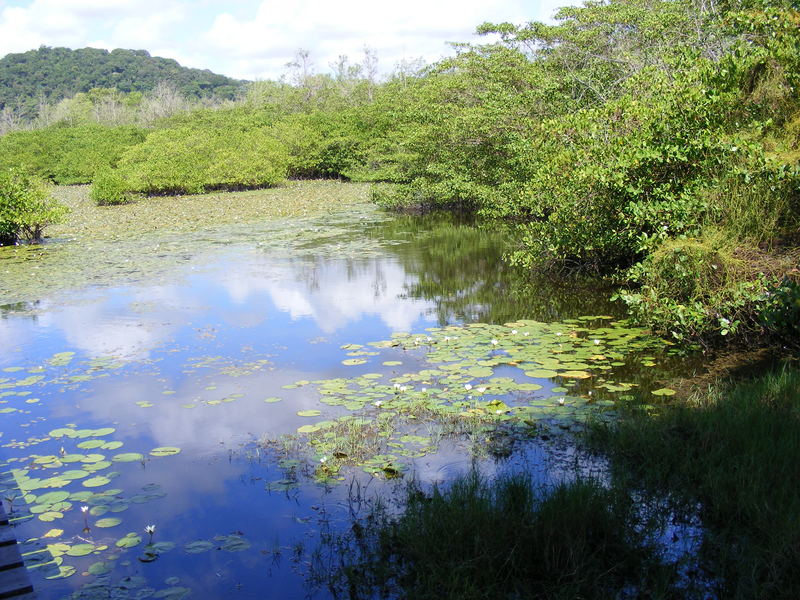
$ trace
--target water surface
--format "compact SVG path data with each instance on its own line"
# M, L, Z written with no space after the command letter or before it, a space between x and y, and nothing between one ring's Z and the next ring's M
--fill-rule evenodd
M176 235L156 232L133 239L98 240L91 247L61 238L41 248L2 249L0 260L16 278L3 281L0 311L0 456L12 474L5 486L39 597L136 598L296 598L327 593L306 586L307 567L322 525L347 523L356 490L388 494L404 479L443 483L474 465L488 473L524 467L545 482L599 466L582 462L573 448L555 438L591 413L603 416L638 392L670 394L663 381L679 367L662 343L626 325L605 291L577 281L533 281L505 267L501 259L509 244L505 230L477 227L442 217L393 217L362 206L323 216L229 225Z

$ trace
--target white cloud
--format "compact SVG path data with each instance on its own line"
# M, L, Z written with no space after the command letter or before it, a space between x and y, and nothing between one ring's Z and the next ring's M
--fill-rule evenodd
M0 0L0 56L10 52L22 52L43 45L54 46L146 49L154 55L174 58L186 66L199 67L242 78L277 78L300 47L309 51L318 71L326 72L330 63L343 53L355 61L360 60L365 45L377 50L380 71L389 73L398 61L422 57L431 63L450 51L446 41L477 41L472 32L483 21L508 21L520 23L534 19L548 19L562 2L558 0L500 0L490 3L479 0L408 0L398 3L352 0L333 2L329 0L242 0L234 3L211 0L39 0L11 3Z
M182 11L184 3L177 0L35 0L24 6L10 6L0 7L0 55L34 49L40 45L61 46L76 48L88 46L93 39L108 39L106 46L142 48L168 35L167 23L176 21L176 11Z
M376 315L392 331L408 331L419 318L435 308L434 302L419 300L396 301L398 297L404 296L411 281L400 265L380 260L368 260L355 264L332 260L302 268L302 264L291 262L284 265L268 263L244 272L237 272L223 276L220 282L233 302L240 305L252 303L254 295L267 293L279 311L289 314L292 320L312 319L321 331L330 334L368 315Z
M312 58L322 71L342 53L356 59L366 45L376 50L383 70L388 72L399 60L420 57L431 63L450 51L447 41L469 41L477 25L486 20L523 22L534 17L524 1L508 0L502 3L466 2L462 0L444 0L434 3L423 0L410 0L400 3L380 3L369 0L351 0L345 3L322 0L301 0L289 3L272 0L263 0L251 18L238 18L228 13L219 14L204 38L213 48L232 59L238 76L250 78L276 78L298 48L309 49Z

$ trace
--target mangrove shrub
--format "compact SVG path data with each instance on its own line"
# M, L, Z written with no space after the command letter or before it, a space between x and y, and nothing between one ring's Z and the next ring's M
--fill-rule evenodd
M58 203L50 196L46 187L43 183L19 171L13 170L0 171L0 245L16 243L21 240L29 242L37 242L41 240L44 228L48 225L59 222L67 212L66 208Z

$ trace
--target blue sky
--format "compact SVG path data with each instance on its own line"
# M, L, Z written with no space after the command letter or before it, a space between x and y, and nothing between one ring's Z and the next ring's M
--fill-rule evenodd
M562 0L418 0L228 0L0 0L0 55L34 49L42 45L52 46L147 49L153 55L173 58L186 66L205 68L234 77L253 79L279 78L286 70L285 66L300 48L308 51L316 71L326 72L339 55L347 55L352 62L361 62L365 45L376 51L381 73L391 72L398 62L419 59L432 62L450 52L446 42L475 41L474 28L483 21L523 23L532 20L550 20L558 6L569 3Z

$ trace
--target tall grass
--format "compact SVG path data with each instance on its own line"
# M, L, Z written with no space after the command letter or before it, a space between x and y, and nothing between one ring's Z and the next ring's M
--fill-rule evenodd
M635 414L614 426L600 425L590 435L596 444L610 453L620 476L630 485L642 483L652 492L671 494L676 504L685 507L699 507L706 533L700 552L701 563L721 582L720 598L800 598L800 452L800 369L788 368L742 384L719 387L695 398L693 405L674 406L656 417Z
M515 598L616 598L631 593L660 598L670 582L671 570L663 565L643 532L647 530L627 493L608 489L591 480L560 484L546 491L536 487L526 475L509 476L489 483L474 473L456 480L446 491L436 487L429 494L413 485L408 488L400 515L394 515L384 506L374 507L366 518L355 522L349 534L329 546L328 560L334 559L335 565L320 560L322 554L317 554L317 582L328 584L335 596L353 598L394 597L424 600L465 600Z

